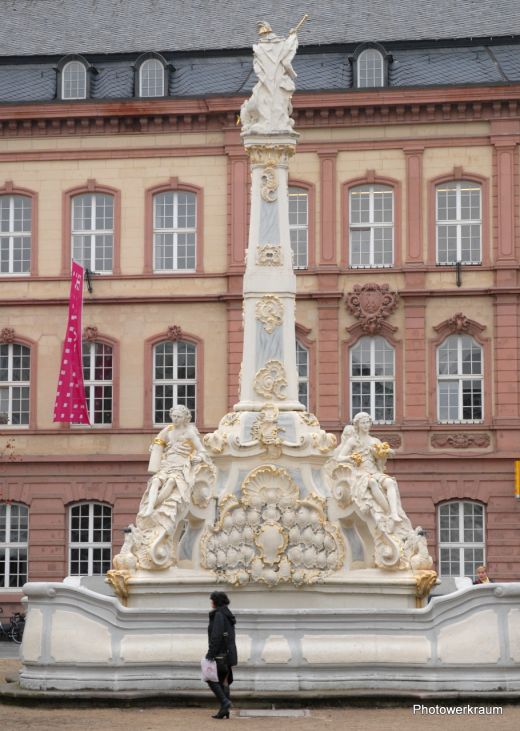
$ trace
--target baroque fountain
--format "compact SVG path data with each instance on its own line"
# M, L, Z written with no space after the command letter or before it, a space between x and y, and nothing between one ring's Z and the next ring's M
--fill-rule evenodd
M251 211L243 299L243 354L239 402L221 420L216 431L201 438L185 406L173 406L170 423L157 436L150 448L149 479L135 520L107 578L117 596L105 596L83 587L38 583L25 585L30 610L22 650L21 684L26 688L191 689L200 687L199 660L205 654L208 595L219 585L228 593L237 616L239 659L235 687L246 690L291 692L304 690L387 689L441 691L445 690L520 689L520 674L510 663L520 659L520 611L514 608L520 585L486 586L422 607L436 577L422 530L413 528L401 504L397 482L384 469L393 449L370 434L371 416L360 412L345 429L339 444L299 402L295 346L295 275L293 270L288 217L288 164L299 140L290 114L296 75L292 67L301 23L284 37L276 36L267 22L260 22L253 55L257 83L241 110L242 138L251 163ZM479 636L481 645L477 654L473 637Z

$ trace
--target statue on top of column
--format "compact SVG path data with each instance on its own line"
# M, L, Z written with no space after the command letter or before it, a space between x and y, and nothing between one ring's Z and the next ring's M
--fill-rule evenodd
M291 98L294 91L296 74L291 63L296 53L298 46L297 32L309 16L304 15L298 25L289 31L287 38L278 37L267 22L261 21L256 24L260 41L253 46L254 56L253 67L258 80L249 99L242 104L240 115L243 135L256 134L289 133L293 132L294 121L290 117L292 110Z

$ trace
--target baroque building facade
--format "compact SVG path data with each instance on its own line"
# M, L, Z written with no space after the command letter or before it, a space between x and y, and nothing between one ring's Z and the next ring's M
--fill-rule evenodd
M201 433L211 432L237 400L242 347L242 285L248 228L249 163L235 118L252 84L250 38L191 41L169 53L137 43L96 49L83 42L72 51L66 34L49 49L42 38L31 41L23 56L6 47L0 68L0 430L2 453L0 496L0 603L8 613L18 607L23 582L105 573L122 543L124 528L133 520L146 483L147 448L174 401L188 406ZM325 38L309 24L294 66L298 74L293 116L300 139L290 166L290 225L297 281L296 336L300 397L326 430L336 433L361 409L372 414L375 433L397 451L390 469L398 478L406 514L425 529L440 576L471 576L482 562L496 580L516 580L519 573L520 502L514 495L514 460L520 458L520 241L518 164L520 133L520 35L506 38L506 15L502 39L466 30L467 39L457 37L456 16L441 41L388 34L381 28L355 28L340 42L332 29ZM51 421L66 319L71 257L89 269L83 320L84 375L92 427L57 425ZM282 7L274 20L284 32L291 23Z

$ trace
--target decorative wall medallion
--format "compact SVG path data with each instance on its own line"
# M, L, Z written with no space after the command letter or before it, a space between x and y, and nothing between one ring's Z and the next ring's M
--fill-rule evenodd
M257 256L256 263L260 266L282 266L283 262L282 247L278 244L267 243L262 245L257 245Z
M256 393L267 398L275 398L281 400L288 398L284 392L288 384L284 367L280 361L272 359L267 362L265 366L258 371L255 377L253 385Z
M9 344L14 343L15 339L15 329L8 327L6 327L0 330L0 343L5 344Z
M355 285L352 292L346 294L346 307L360 322L362 329L366 334L373 335L379 333L385 320L393 313L397 306L398 302L398 295L395 291L391 291L388 284L369 283L364 285Z
M277 197L278 181L276 168L271 165L266 165L261 176L261 196L264 201L268 202L272 202L276 201Z
M382 441L386 442L392 449L397 449L401 447L402 443L401 434L385 434L383 439L383 435L379 435Z
M437 448L466 449L477 448L481 449L489 447L491 442L489 433L437 433L432 435L431 440L432 447Z
M343 566L344 558L344 545L338 529L327 520L326 501L314 493L301 500L299 488L285 469L268 464L256 468L249 473L242 484L239 497L227 494L219 501L220 515L217 525L206 530L201 539L201 554L205 567L215 572L220 580L236 584L259 582L272 586L286 582L298 585L315 583Z
M95 326L88 326L84 328L83 335L83 339L88 342L92 342L96 341L99 337L99 329Z
M282 324L284 311L283 304L279 297L275 295L269 294L264 296L256 303L256 318L263 326L266 332L270 334L273 332L276 327Z
M182 328L177 325L170 325L167 329L167 339L173 342L175 342L182 337Z
M460 334L467 332L470 326L470 322L468 318L461 312L455 314L452 318L449 318L448 325L455 333Z

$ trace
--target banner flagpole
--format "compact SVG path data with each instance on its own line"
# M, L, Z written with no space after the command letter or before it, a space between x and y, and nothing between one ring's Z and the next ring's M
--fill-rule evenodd
M63 348L55 404L53 421L83 424L90 424L89 414L86 401L83 375L82 352L82 317L84 268L73 260L67 328Z

